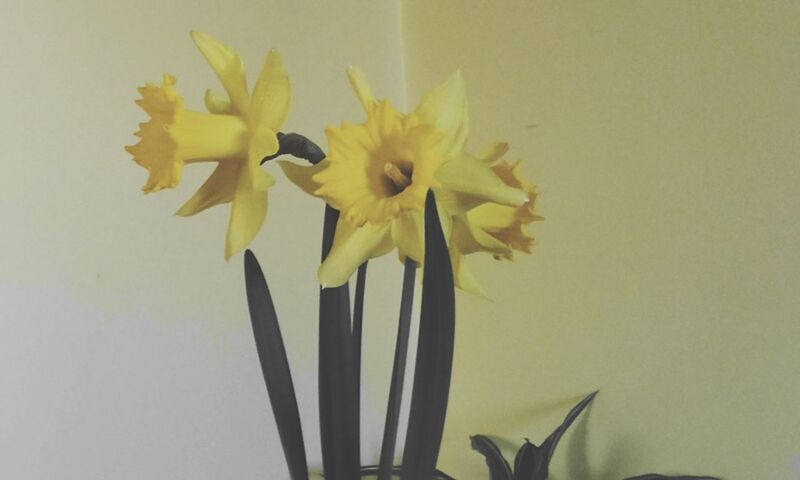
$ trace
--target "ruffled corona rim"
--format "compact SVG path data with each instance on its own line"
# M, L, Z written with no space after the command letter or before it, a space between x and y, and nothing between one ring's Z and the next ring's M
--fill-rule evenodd
M142 188L145 192L152 192L167 188L174 188L179 183L183 167L183 162L175 156L177 148L174 140L168 132L168 128L183 111L183 99L175 90L176 78L168 74L164 74L161 86L149 83L137 89L142 97L135 102L150 116L150 120L139 124L139 130L134 134L141 139L136 145L126 146L125 150L134 156L134 161L149 171L150 175L146 183Z
M151 117L149 121L140 125L140 130L135 134L142 139L136 144L125 149L134 156L134 160L151 173L143 189L146 192L154 192L166 188L174 188L179 183L184 164L199 161L212 161L241 160L246 158L250 134L246 123L237 116L188 111L183 108L183 98L177 93L175 77L165 73L162 84L158 86L150 83L138 89L143 97L136 102Z
M327 168L312 177L320 186L313 194L326 198L331 205L340 210L343 217L357 227L367 222L377 225L385 224L395 218L400 212L411 210L421 211L427 189L439 185L433 175L445 158L435 150L442 137L431 125L421 124L415 115L404 115L395 110L388 101L372 102L367 106L367 121L361 125L344 124L340 127L329 127L326 131L329 144Z

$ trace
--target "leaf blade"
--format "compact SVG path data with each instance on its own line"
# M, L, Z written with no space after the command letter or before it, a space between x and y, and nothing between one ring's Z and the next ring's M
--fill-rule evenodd
M426 199L425 214L425 270L423 282L418 345L408 428L403 459L402 480L425 480L433 476L438 458L444 428L452 369L455 327L455 305L453 275L447 246L439 219L433 192L429 191Z
M292 379L287 356L273 302L262 270L254 254L248 249L244 257L244 264L247 298L255 341L262 371L290 475L291 480L308 480L308 469L300 418Z
M347 283L339 287L321 289L319 307L319 405L321 441L324 471L326 479L335 480L350 480L357 477L360 461L357 390L355 379L354 353L351 326L349 287ZM323 233L322 258L326 257L332 245L339 212L326 205Z
M363 324L364 300L366 287L367 271L368 262L364 262L358 269L357 274L356 286L353 309L352 330L353 363L355 388L355 407L356 415L355 419L356 423L355 429L356 439L355 443L360 446L361 380L362 350Z
M531 443L527 438L525 444L519 449L515 458L514 467L514 480L544 480L547 478L549 469L549 461L545 456L545 452L540 448Z
M594 399L599 392L600 391L594 391L588 395L567 413L564 420L546 439L542 444L541 448L545 453L545 459L547 463L551 460L559 441L567 430L577 418L580 414Z
M395 352L385 424L379 464L378 480L390 480L392 473L402 398L407 358L411 319L413 307L414 283L416 272L416 262L409 257L405 259L404 275Z
M510 466L507 460L505 459L497 445L489 438L483 435L475 435L471 437L471 445L473 450L481 453L484 457L490 472L490 480L513 480L513 474Z

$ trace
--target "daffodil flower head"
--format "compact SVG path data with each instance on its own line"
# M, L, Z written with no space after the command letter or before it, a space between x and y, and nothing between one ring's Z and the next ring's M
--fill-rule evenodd
M137 145L126 147L137 163L149 171L149 177L143 189L146 193L177 186L185 164L214 161L218 165L209 178L176 213L182 216L190 216L218 204L232 203L225 250L226 259L243 249L250 243L262 226L267 212L267 191L274 183L273 177L259 167L261 158L276 153L279 145L276 134L287 118L291 95L288 79L279 55L273 51L269 53L252 93L248 92L243 63L237 53L204 32L192 32L193 40L219 78L227 94L227 99L208 90L204 100L209 113L186 110L182 97L176 92L176 78L166 73L160 86L149 83L138 90L143 97L136 102L150 117L135 134L141 139Z
M403 115L393 108L389 101L369 101L365 106L367 113L367 121L361 125L345 124L340 127L329 127L326 132L329 141L328 166L312 178L321 185L314 193L327 199L331 205L340 210L343 217L357 227L367 222L377 225L388 223L402 212L412 210L421 211L428 189L439 184L433 175L446 158L437 148L443 136L432 126L421 123L415 115Z
M465 217L467 211L483 203L492 202L516 208L528 201L525 192L500 180L487 164L463 152L468 130L468 120L465 83L459 69L441 85L426 94L417 108L410 114L399 113L388 100L376 100L360 69L350 68L347 76L366 113L366 121L361 124L344 124L326 129L329 146L328 158L313 167L302 167L290 162L279 162L288 177L308 193L322 198L341 212L332 249L317 273L322 285L337 286L345 283L356 268L367 259L380 256L396 248L401 259L408 257L421 264L424 257L422 213L427 190L435 190L445 234L449 239L453 216ZM469 275L461 261L455 271L457 285Z
M493 203L486 203L478 206L467 212L466 217L468 222L476 228L480 229L508 247L508 251L493 251L496 259L513 259L513 250L531 253L531 249L534 243L534 238L527 232L527 226L533 222L543 219L535 211L535 202L537 195L534 185L522 177L520 170L520 162L511 163L502 160L491 166L492 170L505 184L526 192L529 201L520 206L515 207Z

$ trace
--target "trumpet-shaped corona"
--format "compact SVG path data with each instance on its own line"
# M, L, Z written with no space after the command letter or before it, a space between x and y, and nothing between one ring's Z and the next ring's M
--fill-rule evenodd
M142 189L146 192L154 192L166 188L174 188L179 182L183 168L186 163L202 161L228 161L246 158L249 134L247 125L239 116L204 113L184 110L184 102L175 89L176 78L168 74L164 74L162 86L149 84L138 89L143 98L136 102L151 117L148 122L140 124L140 130L135 134L141 138L140 143L125 148L133 155L136 162L148 170L150 174L147 182Z

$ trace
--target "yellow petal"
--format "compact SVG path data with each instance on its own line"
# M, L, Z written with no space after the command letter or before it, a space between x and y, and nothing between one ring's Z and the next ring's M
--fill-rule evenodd
M483 251L487 251L497 255L507 256L511 254L511 248L501 241L480 228L477 228L460 215L453 220L453 231L451 239L451 247L456 249L463 254L468 254Z
M316 190L320 188L321 184L313 179L312 177L323 170L328 166L328 161L324 160L315 165L307 166L299 165L290 161L282 160L277 161L287 178L309 195L314 195Z
M471 272L466 264L464 256L455 249L451 247L450 252L450 257L453 270L455 286L463 290L488 299L486 291Z
M225 249L225 256L226 260L247 247L259 231L264 222L267 213L268 201L268 194L266 190L256 190L245 187L237 190L232 202ZM240 178L240 186L246 181Z
M251 137L248 152L248 160L251 171L256 172L263 172L260 167L261 161L264 157L275 154L279 148L279 142L274 131L266 127L256 128ZM264 185L263 182L256 182L253 187L259 190L267 188L274 184L274 179L268 185ZM262 175L254 174L253 180L264 179Z
M220 162L212 174L190 199L175 213L180 216L190 216L213 206L233 200L241 167L241 163L229 162Z
M453 228L453 214L448 211L445 204L438 199L442 189L434 189L436 196L436 200L437 211L444 238L449 246Z
M519 222L518 208L505 206L492 203L485 203L471 210L467 214L470 223L477 225L483 229L489 230L507 228L514 225Z
M357 227L342 219L337 224L333 245L329 254L318 269L318 277L321 284L327 287L337 287L346 283L355 270L366 260L383 255L392 249L389 224L378 226L367 224Z
M485 202L480 201L459 193L450 190L446 188L435 188L436 200L439 207L445 211L449 212L453 215L464 214L470 209Z
M277 132L283 125L288 115L291 97L291 91L288 76L283 67L281 56L274 50L269 52L258 79L255 85L251 103L254 124L265 126Z
M237 111L245 118L249 118L249 98L244 67L240 57L235 51L224 45L210 35L203 32L191 31L192 39L220 80Z
M487 164L491 164L499 160L502 156L506 154L509 148L508 143L502 142L498 142L490 144L481 151L477 156L480 161Z
M369 84L366 79L361 68L350 66L347 70L348 79L361 104L365 111L369 111L369 106L371 103L376 101Z
M425 95L415 113L423 123L434 125L440 133L444 135L441 145L442 153L447 156L453 156L462 151L468 132L468 119L465 82L459 69L445 82Z
M391 224L391 235L393 243L397 246L401 260L409 257L421 265L424 260L424 222L422 213L414 211L401 212Z
M393 220L391 232L393 244L397 247L399 259L403 262L408 256L421 266L424 262L424 212L416 211L406 211L401 213ZM438 200L438 192L437 195L437 210L444 237L449 245L453 226L452 216L449 214Z
M445 188L452 190L462 195L457 201L465 203L472 199L498 203L511 206L519 206L525 204L529 199L524 191L507 185L487 166L474 158L466 156L461 156L450 160L441 166L436 173L436 177Z
M252 183L255 190L264 191L271 187L275 185L275 180L273 176L259 167L256 167L255 171L252 174L254 178Z
M227 115L236 114L229 99L223 96L218 94L211 89L207 89L204 98L204 102L207 109L210 113Z

